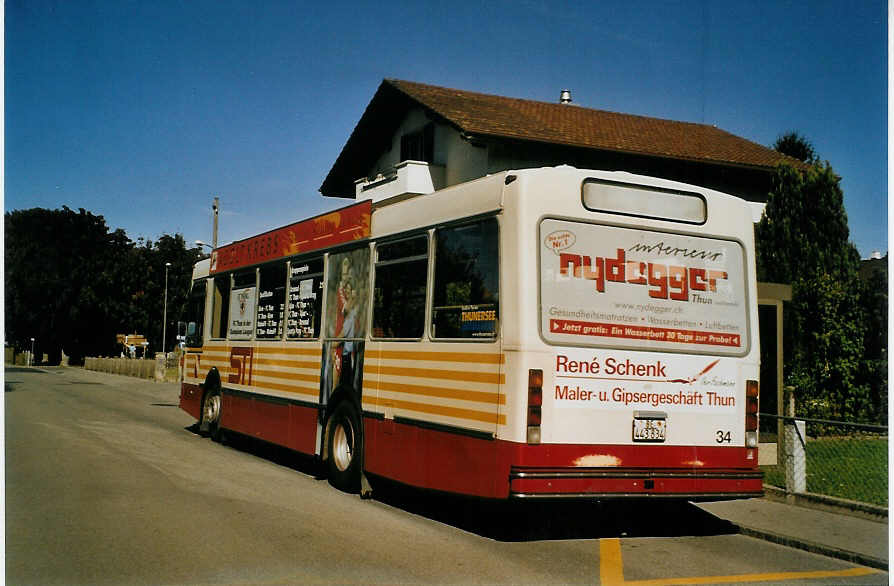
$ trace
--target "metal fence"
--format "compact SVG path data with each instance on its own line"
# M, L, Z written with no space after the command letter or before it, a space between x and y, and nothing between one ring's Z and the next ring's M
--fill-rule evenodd
M888 508L888 430L887 426L774 415L761 413L762 443L777 435L777 465L763 467L766 485L778 487L792 494L812 494L860 502Z

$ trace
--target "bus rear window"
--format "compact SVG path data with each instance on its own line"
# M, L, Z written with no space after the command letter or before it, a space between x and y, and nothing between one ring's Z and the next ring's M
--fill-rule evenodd
M582 191L583 206L592 211L647 218L652 218L694 224L703 224L707 218L707 207L705 198L697 193L647 186L592 179L583 182Z
M736 355L748 352L749 340L744 250L739 242L643 230L546 219L540 226L541 304L541 334L548 343L574 345L593 345L632 349Z

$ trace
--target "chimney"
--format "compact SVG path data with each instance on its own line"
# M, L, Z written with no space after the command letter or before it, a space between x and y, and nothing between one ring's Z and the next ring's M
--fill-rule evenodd
M563 89L560 94L559 103L562 104L572 104L571 92L567 89Z

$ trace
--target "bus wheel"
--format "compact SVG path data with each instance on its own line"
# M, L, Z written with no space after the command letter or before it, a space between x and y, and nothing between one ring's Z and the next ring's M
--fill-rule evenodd
M205 429L213 440L219 442L222 437L222 433L220 424L221 420L222 404L221 394L219 390L215 389L208 392L204 398L201 416L200 429Z
M327 451L328 455L327 463L329 483L343 492L357 493L360 485L362 440L359 419L355 408L350 401L344 400L337 406L331 417L329 428Z

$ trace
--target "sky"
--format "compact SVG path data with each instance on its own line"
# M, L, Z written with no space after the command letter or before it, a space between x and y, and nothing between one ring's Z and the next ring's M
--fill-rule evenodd
M348 200L325 198L317 191L383 78L394 78L506 96L553 102L568 88L576 104L597 109L708 124L767 146L791 129L807 137L840 176L852 239L863 257L888 250L887 203L887 15L885 1L760 1L564 2L491 0L487 2L289 2L247 1L7 0L5 7L5 211L36 207L84 209L103 216L111 229L123 228L132 240L181 233L188 241L211 241L213 197L220 197L220 245L346 205Z

